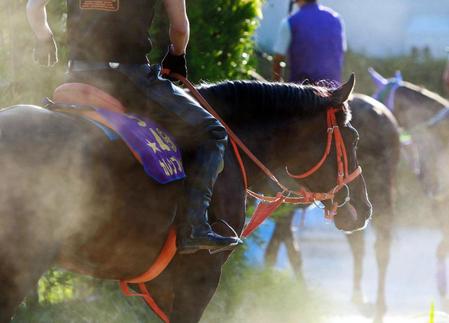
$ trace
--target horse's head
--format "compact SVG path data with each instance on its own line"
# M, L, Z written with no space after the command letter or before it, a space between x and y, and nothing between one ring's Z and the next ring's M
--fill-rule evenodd
M330 210L339 205L335 223L338 228L347 231L353 231L364 227L371 216L371 205L368 199L365 184L362 176L357 176L358 165L356 155L358 133L349 123L351 116L350 110L346 102L354 87L354 76L347 83L336 89L318 86L287 83L276 83L245 81L228 81L213 85L204 85L199 89L226 122L259 159L290 189L295 191L306 186L309 192L299 192L299 198L307 196L306 200L312 204L314 196L319 201L323 195L309 195L310 192L328 193L324 196L334 198L322 201ZM248 178L252 190L262 193L270 192L272 182L256 164L247 161L245 165L248 172ZM294 182L285 171L285 167L294 174L306 172L317 163L320 164L314 173ZM336 140L339 144L338 149L344 149L345 153L341 154L341 167L337 167ZM326 157L319 163L324 153ZM330 143L329 153L325 154ZM343 160L346 155L347 163Z
M290 153L286 153L287 159L287 169L292 177L300 179L300 184L304 185L313 192L327 192L332 194L334 198L322 200L327 209L336 211L334 218L336 227L347 232L358 230L365 227L372 213L372 207L369 201L363 176L358 174L359 168L356 152L359 135L350 123L351 115L347 101L353 89L354 83L353 75L349 81L337 89L331 90L323 88L314 88L318 92L317 96L321 98L321 113L316 113L301 121L300 127L296 129L296 137L302 139L295 142L293 132L290 136L290 142L285 144L291 146L295 145L294 149L289 149ZM328 121L334 112L336 122L330 126ZM323 160L321 167L313 169L314 164L319 165L319 160Z

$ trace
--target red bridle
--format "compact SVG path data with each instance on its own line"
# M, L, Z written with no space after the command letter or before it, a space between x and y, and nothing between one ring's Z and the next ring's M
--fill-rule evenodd
M329 191L324 193L320 192L310 192L304 188L298 191L286 190L274 197L270 197L247 190L249 195L266 202L272 203L278 201L281 197L282 203L295 204L311 204L317 201L331 200L332 204L331 208L325 208L325 217L332 219L336 214L337 208L342 206L350 200L348 196L343 203L339 204L335 199L335 194L354 180L363 172L359 165L352 173L348 173L348 161L346 149L342 135L336 120L335 114L338 110L330 107L327 111L327 141L325 151L322 157L318 163L305 173L297 175L291 174L286 167L286 170L289 176L296 179L303 179L313 174L323 165L330 153L333 141L335 142L337 166L337 176L336 185Z

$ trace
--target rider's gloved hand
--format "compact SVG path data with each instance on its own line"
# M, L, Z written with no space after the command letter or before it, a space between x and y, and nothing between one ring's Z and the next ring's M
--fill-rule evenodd
M174 55L172 52L172 46L170 45L166 54L162 61L162 69L164 76L166 76L171 73L176 73L181 75L185 77L187 77L187 72L186 59L185 54L179 55ZM172 78L168 78L171 79L172 81Z
M33 52L33 57L34 61L41 65L49 67L52 66L58 62L58 52L56 43L52 35L51 37L45 40L36 40L35 46Z

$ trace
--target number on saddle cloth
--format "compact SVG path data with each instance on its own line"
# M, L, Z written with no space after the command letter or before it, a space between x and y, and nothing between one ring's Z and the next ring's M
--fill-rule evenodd
M176 145L172 136L165 130L148 118L125 113L125 109L118 100L107 93L90 85L78 83L69 83L62 85L55 90L54 96L55 104L74 107L78 106L91 107L92 109L88 111L79 109L78 113L88 120L91 121L105 132L109 139L113 140L115 138L111 134L111 129L126 143L135 157L141 162L147 175L163 185L186 177L182 162L181 151ZM71 112L77 111L75 107Z

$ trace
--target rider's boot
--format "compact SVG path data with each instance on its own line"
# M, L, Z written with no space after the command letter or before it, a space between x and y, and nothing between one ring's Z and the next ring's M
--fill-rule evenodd
M177 248L179 253L184 254L193 253L199 250L215 250L238 245L242 241L237 237L228 237L222 236L214 232L208 222L207 212L211 199L213 186L218 175L223 168L224 143L219 142L214 142L213 147L204 145L199 148L195 153L190 169L187 170L187 178L185 182L185 194L178 213Z

